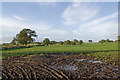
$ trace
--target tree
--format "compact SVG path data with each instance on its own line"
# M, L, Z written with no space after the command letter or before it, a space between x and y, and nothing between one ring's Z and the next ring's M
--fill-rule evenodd
M55 44L58 42L54 41L50 41L50 44L54 45Z
M99 43L103 43L107 41L103 39L99 41Z
M120 42L120 35L118 35L118 39Z
M16 35L17 36L13 39L12 43L22 44L23 45L28 45L26 44L31 43L35 41L35 39L31 37L37 37L36 32L34 30L28 29L22 29L24 30L20 31L20 33Z
M70 40L67 40L66 42L65 40L63 44L66 45L70 45Z
M63 44L66 45L67 45L67 41L64 41Z
M80 45L84 42L81 40L78 42L79 44Z
M46 37L43 41L43 44L48 46L49 43L50 45L50 40L47 38Z
M59 41L59 44L62 45L63 45L63 41Z
M89 43L93 42L91 41L93 40L88 40Z
M79 40L75 39L72 41L76 44L78 41Z
M111 42L115 42L112 40L108 41Z
M67 45L70 45L70 40L68 40L66 41Z
M103 39L98 42L101 43L108 42L106 43L110 42L114 42L111 40L107 39L105 40Z
M113 41L116 43L117 43L120 41L118 40Z
M106 42L113 42L113 40L106 39Z
M110 40L108 39L106 39L106 42L110 42Z
M116 42L120 43L120 35L116 36L119 38L114 42Z
M11 44L16 45L17 43L17 39L14 37L11 43Z
M70 42L71 45L75 45L75 42L71 41Z
M115 43L120 43L120 35L116 36L119 38L116 40L115 39Z

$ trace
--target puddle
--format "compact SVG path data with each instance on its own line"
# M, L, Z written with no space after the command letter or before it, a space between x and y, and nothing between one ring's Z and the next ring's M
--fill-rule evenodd
M75 60L79 62L80 61L85 61L93 63L104 63L100 61L97 61L89 60L83 59L77 59Z
M98 61L91 61L89 62L96 63L102 63L104 62Z
M99 74L99 72L96 72L96 74Z
M77 62L82 61L86 61L86 59L76 59L76 61L79 61Z
M93 60L89 60L88 62L93 62Z
M118 71L118 69L117 69L113 69L111 70Z
M95 63L102 63L104 62L98 61L88 60L88 62Z
M100 71L98 70L95 70L95 74L100 76L103 78L107 78L104 76L102 76L104 74L100 73L101 72L99 71L106 72L108 73L110 71L106 71L105 67L106 68L108 68L109 70L109 65L107 65L108 64L100 61L89 60L85 59L75 59L75 61L82 62L80 61L85 61L87 63L93 63L102 64L100 63L105 64L107 64L105 65L97 66L96 69L100 69ZM54 65L55 66L50 66L57 69L62 69L70 71L76 73L76 71L74 71L79 69L79 67L77 67L74 65L62 65L58 66ZM82 67L80 68L87 69L87 72L89 70L89 66L84 66L84 68ZM116 68L110 69L112 70L117 72L118 70L117 66ZM101 68L101 66L102 66L102 67ZM116 74L116 76L117 76L117 75Z
M54 66L55 68L60 68L60 69L69 70L69 71L74 71L74 70L77 70L79 68L74 65L65 65L65 66ZM52 67L53 67L53 66Z

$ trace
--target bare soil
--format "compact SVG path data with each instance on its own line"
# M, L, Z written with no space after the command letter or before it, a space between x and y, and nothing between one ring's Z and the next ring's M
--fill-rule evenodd
M110 62L108 63L101 60L102 61L95 61L93 57L90 57L85 54L79 55L81 54L71 54L67 55L63 54L51 54L47 55L39 55L27 56L23 56L9 57L5 59L2 60L2 78L3 80L8 79L16 79L18 80L22 78L25 79L38 79L38 78L46 80L44 79L63 79L67 80L74 79L83 79L94 78L101 79L99 78L105 79L112 78L117 79L119 77L118 74L118 61Z

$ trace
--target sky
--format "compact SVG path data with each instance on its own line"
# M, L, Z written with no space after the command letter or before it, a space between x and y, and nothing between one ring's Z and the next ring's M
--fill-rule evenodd
M44 40L44 38L48 38L51 40L61 41L77 39L86 42L89 40L93 40L94 42L98 41L102 39L108 39L115 40L117 39L118 31L118 3L116 2L3 2L2 5L2 19L0 19L1 22L2 20L2 27L0 30L1 33L2 31L2 35L0 32L0 38L2 38L2 43L7 43L12 41L13 37L15 37L22 29L27 28L32 29L30 30L35 30L38 36L35 40L40 42Z

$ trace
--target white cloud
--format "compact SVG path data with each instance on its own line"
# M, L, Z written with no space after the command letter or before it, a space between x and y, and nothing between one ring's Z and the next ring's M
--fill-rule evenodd
M43 34L41 35L65 35L67 32L64 30L58 29L54 29L53 26L48 24L44 22L39 21L39 23L37 23L37 22L33 24L31 23L25 23L17 21L13 19L8 18L4 18L1 20L0 18L0 21L2 21L2 23L0 23L1 26L2 24L2 30L1 28L0 32L4 33L2 35L3 42L8 42L12 40L14 36L20 32L20 30L25 29L23 28L27 28L37 31L35 32L39 35Z
M63 30L55 29L54 30L50 30L50 33L54 34L65 35L67 32Z
M20 23L14 20L7 18L2 18L2 28L4 32L4 30L7 31L15 31L17 28L18 30L18 28L20 25Z
M64 30L56 29L51 28L54 26L48 24L44 22L41 22L41 21L38 23L33 23L35 24L30 23L26 23L18 22L18 21L7 18L3 18L2 23L2 27L3 29L1 30L8 32L6 31L12 32L16 32L24 28L28 28L36 30L38 33L45 34L63 34L66 32Z
M88 23L82 25L83 27L89 25L93 25L101 23L101 22L109 20L114 18L118 16L118 13L113 13L113 14L100 18L92 21Z
M13 17L18 20L23 21L24 19L19 16L18 16L14 14Z
M96 4L94 3L93 2L91 6L91 3L86 3L80 2L82 3L78 2L74 2L73 4L68 6L62 14L62 16L64 19L64 23L68 25L74 24L81 21L86 21L90 20L94 17L95 17L99 10L100 9L96 8Z
M49 34L47 35L54 35L52 34L57 35L65 35L67 32L63 30L59 29L55 29L51 28L54 26L50 25L49 25L45 23L38 23L36 24L30 24L29 27L35 30L37 33L42 34L47 34L45 35Z
M98 39L105 38L103 39L107 38L116 39L116 38L118 31L118 25L117 20L116 16L117 18L118 13L114 13L112 14L107 16L97 19L94 20L84 24L80 25L80 27L76 30L72 31L74 32L72 33L83 36L90 35L90 37L96 39L96 41L98 37ZM116 21L115 19L116 18ZM88 34L85 34L86 33Z
M81 28L85 28L87 29L90 27L94 27L92 26L96 27L102 24L110 22L108 23L111 23L111 21L108 21L118 16L118 13L114 13L112 14L98 19L96 19L87 23L81 25L79 29L80 31ZM87 26L88 28L86 28Z

